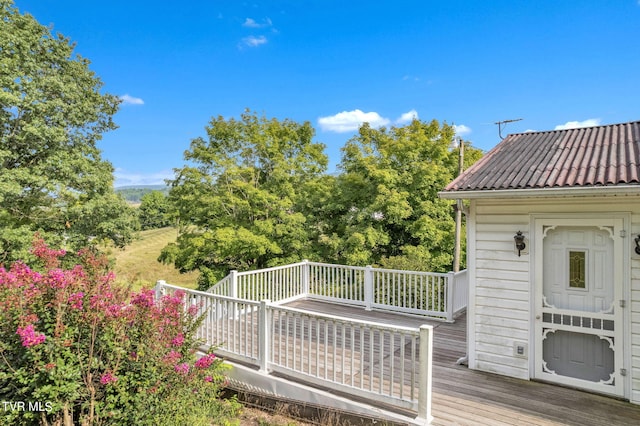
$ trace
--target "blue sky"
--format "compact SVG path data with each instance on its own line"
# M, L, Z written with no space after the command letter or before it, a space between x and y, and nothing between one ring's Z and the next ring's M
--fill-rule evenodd
M456 125L460 135L480 149L489 150L499 142L497 121L523 118L504 127L503 136L508 133L640 120L640 49L640 0L436 1L302 1L210 1L186 0L176 2L134 0L101 2L68 0L16 0L16 7L78 43L75 51L91 61L91 69L104 81L104 91L123 97L123 104L114 119L120 128L105 135L99 146L116 170L116 186L161 183L185 163L182 157L192 138L205 135L205 127L212 117L238 117L247 108L265 116L311 122L316 129L316 141L326 144L332 172L340 160L340 149L363 120L375 126L401 125L414 116L427 121L434 119Z

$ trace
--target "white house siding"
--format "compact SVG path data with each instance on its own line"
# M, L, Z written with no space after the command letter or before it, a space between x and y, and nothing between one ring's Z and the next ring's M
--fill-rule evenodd
M629 296L628 307L630 311L625 320L626 336L630 336L626 349L625 365L631 376L629 397L632 402L640 403L640 256L634 253L634 237L640 233L640 195L634 196L592 198L578 197L573 198L485 199L471 200L468 216L468 247L470 290L470 300L468 312L469 330L469 367L476 369L524 379L532 378L533 336L531 324L532 318L532 287L530 283L532 267L530 251L532 243L530 239L532 214L558 213L563 215L592 213L605 214L613 212L622 213L631 213L631 228L628 237L630 263L630 271L625 271L627 287L624 294ZM514 249L514 236L519 229L525 234L528 247L519 258ZM529 352L526 357L515 356L514 345L526 343Z

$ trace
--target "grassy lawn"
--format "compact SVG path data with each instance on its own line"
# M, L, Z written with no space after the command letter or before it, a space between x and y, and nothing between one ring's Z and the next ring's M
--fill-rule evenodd
M182 274L171 265L166 265L157 261L161 251L167 244L176 240L178 231L173 227L165 228L148 230L140 233L140 238L124 249L125 250L110 248L109 257L115 260L114 270L117 282L126 285L131 285L133 289L148 288L154 286L157 280L164 280L168 283L193 289L197 287L198 272L193 272Z

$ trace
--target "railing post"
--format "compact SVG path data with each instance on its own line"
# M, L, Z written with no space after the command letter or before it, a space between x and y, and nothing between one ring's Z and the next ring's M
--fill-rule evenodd
M164 280L157 280L155 288L155 298L156 302L160 300L164 293L164 287L162 286L166 285L166 281Z
M454 322L453 315L454 315L453 308L454 303L455 279L455 272L449 272L447 275L447 280L445 288L445 298L446 298L445 302L446 308L446 322Z
M430 424L433 419L431 414L432 398L432 360L433 338L433 327L430 325L423 325L420 327L419 348L419 379L418 402L418 415L416 420L422 424Z
M374 295L373 286L373 269L371 265L366 265L364 273L364 295L365 311L372 311L373 299L373 293Z
M301 276L302 284L302 291L304 298L308 298L310 291L310 268L309 261L305 258L302 262L302 278Z
M230 279L229 297L236 298L238 298L238 280L237 276L238 272L237 270L231 270L230 273L231 281Z
M269 352L271 343L270 340L270 321L268 309L270 302L269 300L262 300L260 303L258 331L259 335L259 356L260 372L264 373L268 373L269 357Z

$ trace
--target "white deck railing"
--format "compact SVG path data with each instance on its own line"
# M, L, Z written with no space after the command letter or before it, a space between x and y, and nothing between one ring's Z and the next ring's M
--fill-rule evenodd
M195 334L220 355L257 366L263 373L276 372L353 395L414 411L421 420L431 419L431 377L433 328L427 324L418 329L392 326L287 308L263 300L259 302L243 300L174 286L158 281L155 295L172 294L178 290L183 291L186 305L195 305L204 319Z
M467 308L469 291L468 293L468 275L467 270L456 272L450 272L449 286L450 290L448 299L450 303L450 307L447 310L455 317Z
M235 297L251 300L258 301L267 299L273 302L279 302L284 303L288 300L295 299L304 293L303 283L305 279L303 275L306 268L306 263L299 263L257 270L253 271L239 272L232 271L231 276L235 274L237 285L237 293Z
M453 321L456 315L466 308L467 302L468 287L466 271L455 273L437 273L409 271L350 266L305 261L298 263L260 270L241 272L233 271L219 283L207 291L211 293L256 301L264 299L282 303L299 298L313 299L362 306L368 310L375 309L427 316Z

